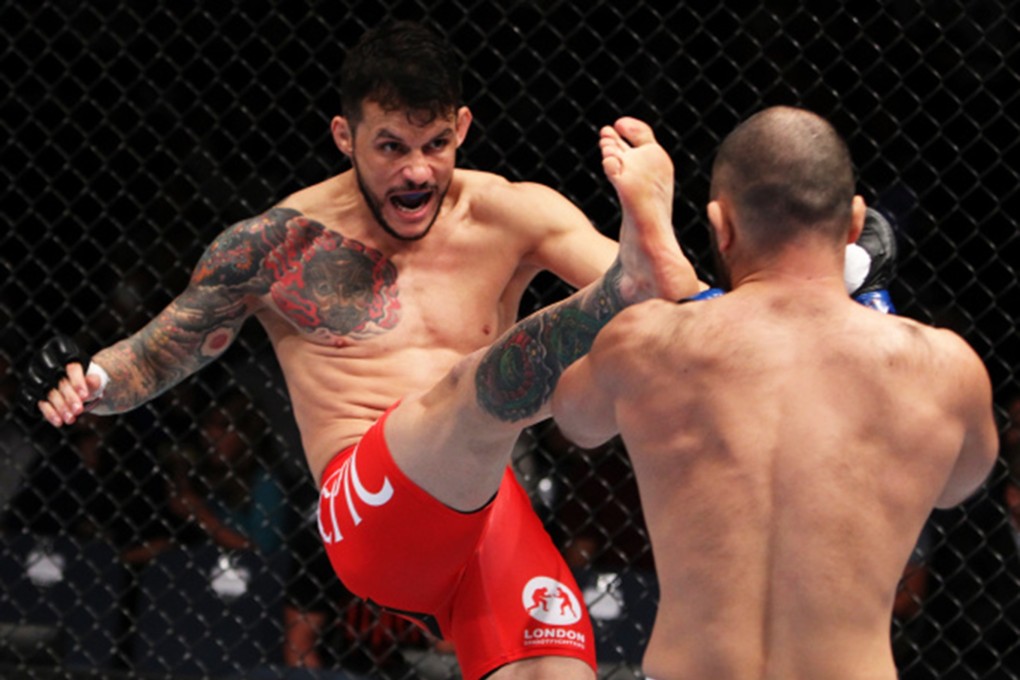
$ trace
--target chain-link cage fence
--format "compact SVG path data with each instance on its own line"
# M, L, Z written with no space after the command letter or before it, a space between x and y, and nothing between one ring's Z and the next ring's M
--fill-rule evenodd
M577 203L601 230L613 236L619 213L598 161L597 128L625 113L649 120L676 162L679 187L674 219L681 241L706 278L711 278L703 214L709 165L718 142L737 122L768 104L800 104L829 118L849 141L864 198L894 219L903 255L891 293L902 315L958 330L982 356L992 377L1004 440L1003 457L983 491L959 509L934 513L907 568L889 632L903 678L1020 678L1020 496L1006 466L1006 408L1018 415L1017 172L1020 6L1003 0L903 0L634 3L513 0L502 2L261 1L217 3L46 0L2 4L4 230L0 237L3 386L0 456L3 533L0 537L0 674L4 677L280 677L317 663L337 677L452 678L459 674L451 656L416 628L355 599L337 582L322 555L311 513L316 494L302 460L283 382L262 330L252 322L221 360L144 407L119 417L89 417L59 432L17 407L18 374L35 348L55 333L68 333L93 352L138 329L182 289L203 248L221 229L345 168L327 130L338 106L337 72L345 51L365 29L391 17L425 19L444 30L466 60L465 95L475 121L460 163L555 187ZM629 461L619 442L581 453L545 423L522 436L515 463L536 508L577 574L596 627L600 663L605 676L633 677L655 612L655 578ZM540 274L525 296L522 313L564 296L565 285Z

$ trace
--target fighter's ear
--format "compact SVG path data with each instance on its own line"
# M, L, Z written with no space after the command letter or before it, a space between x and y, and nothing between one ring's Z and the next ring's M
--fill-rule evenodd
M859 195L855 195L852 200L851 227L850 231L848 235L847 243L855 243L860 236L864 225L867 208L863 198Z
M466 138L468 130L473 119L473 115L468 107L462 106L457 110L456 117L456 143L458 148L463 143Z
M733 224L730 218L728 207L724 201L716 199L710 202L706 210L708 218L715 235L715 242L720 253L727 251L732 244L733 238Z
M353 131L347 118L340 116L335 116L331 121L330 128L334 143L343 154L349 157L353 154Z

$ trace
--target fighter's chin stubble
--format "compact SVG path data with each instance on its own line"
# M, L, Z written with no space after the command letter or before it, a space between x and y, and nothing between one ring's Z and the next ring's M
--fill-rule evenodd
M420 233L409 236L400 234L388 224L383 216L381 202L373 196L363 182L356 162L352 162L358 187L374 218L386 233L399 240L406 241L416 241L425 237L431 229L438 217L439 209L445 196L445 191L438 196L437 208L426 228Z

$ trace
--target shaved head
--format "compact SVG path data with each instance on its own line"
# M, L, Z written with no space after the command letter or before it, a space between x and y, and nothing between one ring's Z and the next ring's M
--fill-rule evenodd
M854 175L848 148L834 128L821 117L806 110L788 107L773 107L760 112L739 125L724 141L717 154L712 171L711 199L729 202L742 230L758 249L767 250L808 231L845 241L854 195Z

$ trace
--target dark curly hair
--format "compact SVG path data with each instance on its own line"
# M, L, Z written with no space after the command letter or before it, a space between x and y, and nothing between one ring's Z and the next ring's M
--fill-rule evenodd
M380 26L365 33L346 56L341 71L341 102L343 113L354 127L362 120L362 104L369 99L388 111L405 109L417 124L428 124L437 118L452 113L461 104L461 84L460 61L450 44L436 32L418 22L394 21Z

